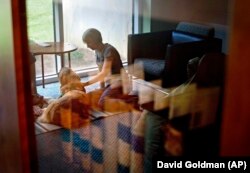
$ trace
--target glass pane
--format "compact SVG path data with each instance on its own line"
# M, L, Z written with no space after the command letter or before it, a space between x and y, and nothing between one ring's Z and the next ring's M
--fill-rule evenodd
M33 41L38 42L54 41L53 22L53 11L52 0L28 0L26 1L27 9L27 16L28 32L28 36L31 43ZM44 58L44 68L45 76L48 75L54 74L56 73L55 64L55 60L54 55L45 55ZM40 56L36 56L36 76L39 77L41 76L41 60Z
M64 37L65 41L70 42L78 46L78 51L72 52L72 67L76 70L96 66L95 61L94 52L89 49L83 44L82 39L82 35L85 30L89 28L95 28L99 30L102 34L104 43L109 43L117 48L121 56L123 61L127 61L127 38L128 34L132 33L132 0L92 0L63 0L64 24Z
M55 56L53 55L44 55L44 70L45 76L52 75L56 73L56 69ZM35 63L36 71L36 75L37 77L41 77L42 76L42 72L41 65L42 67L41 60L41 56L37 55L36 58L36 65Z

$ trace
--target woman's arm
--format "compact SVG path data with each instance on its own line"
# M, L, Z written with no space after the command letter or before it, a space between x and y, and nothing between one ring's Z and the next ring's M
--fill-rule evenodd
M112 61L111 59L113 58L106 58L104 61L104 62L101 72L100 71L97 75L87 82L83 83L84 86L86 86L90 85L99 81L103 81L105 77L106 77L110 74L112 65Z

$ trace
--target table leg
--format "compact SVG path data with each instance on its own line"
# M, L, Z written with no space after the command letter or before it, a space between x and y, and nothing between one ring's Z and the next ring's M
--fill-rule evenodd
M71 61L70 52L68 52L68 56L69 68L71 68Z
M61 57L61 68L65 66L64 58L64 54L62 52Z
M55 55L55 63L56 73L60 72L58 70L58 66L57 55Z
M45 88L44 77L44 62L43 55L42 53L41 58L42 72L42 84L43 88Z

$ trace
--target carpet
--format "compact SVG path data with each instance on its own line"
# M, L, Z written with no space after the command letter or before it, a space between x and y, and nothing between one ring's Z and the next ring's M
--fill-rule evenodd
M45 133L43 133L36 135L39 166L39 173L56 173L60 172L65 173L79 173L92 172L96 173L103 172L119 172L123 173L134 172L143 172L144 140L144 136L135 132L135 127L137 122L140 117L140 112L130 112L128 113L122 113L105 118L96 120L81 128L72 130L68 130L62 128Z
M42 85L37 86L37 91L38 93L46 98L54 98L54 99L59 97L60 95L60 83L58 82L53 82L55 83L50 83L45 85L45 88L42 87ZM97 84L93 84L89 86L85 87L86 91L87 92L92 91L99 88L99 83L95 83ZM80 79L82 80L80 81L84 82L88 80L88 77L85 77Z
M58 98L60 95L60 84L58 82L47 84L46 84L44 89L42 86L42 85L37 86L37 91L38 93L46 98Z
M96 173L103 172L122 172L120 173L134 172L143 173L144 139L143 134L137 133L135 129L136 123L140 116L140 112L134 112L120 113L116 114L95 112L94 114L93 120L87 125L78 129L70 130L49 124L39 123L35 123L39 171L41 173L56 173L60 172L65 173L88 173L92 172ZM42 86L37 86L38 93L46 98L58 98L60 94L60 87L59 83L52 83L50 84L46 84L44 89ZM97 84L89 86L85 88L87 92L100 88L98 82Z

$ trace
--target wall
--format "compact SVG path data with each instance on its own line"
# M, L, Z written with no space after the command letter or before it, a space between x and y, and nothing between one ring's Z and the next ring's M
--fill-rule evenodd
M188 21L193 22L210 23L214 23L223 25L227 25L228 23L228 5L230 0L219 0L221 1L213 0L153 0L152 3L152 13L151 11L153 21L155 20L169 22ZM157 26L152 26L153 28Z
M218 0L220 1L214 0L152 0L151 9L152 20L151 21L151 31L157 31L161 30L174 29L179 21L185 21L198 23L202 23L211 24L215 26L216 31L215 35L223 40L223 51L227 54L228 32L229 17L231 14L231 9L229 8L232 0Z

